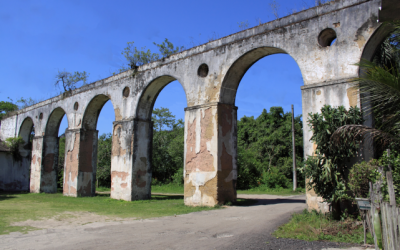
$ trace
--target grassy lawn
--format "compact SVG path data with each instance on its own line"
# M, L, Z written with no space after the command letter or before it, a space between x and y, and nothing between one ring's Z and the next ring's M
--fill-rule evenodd
M290 188L276 188L276 189L264 187L259 187L255 188L246 190L238 190L237 193L240 194L261 194L278 195L285 196L296 195L305 194L305 192L304 188L298 188L296 189L298 190L294 191Z
M138 219L156 217L176 215L206 210L216 209L215 208L203 207L189 207L184 205L183 200L183 196L176 196L158 195L154 196L149 200L131 202L111 199L108 195L98 195L94 197L84 197L76 198L63 196L61 193L53 194L9 193L0 193L0 234L6 234L17 231L24 232L36 229L30 227L10 226L11 222L25 221L29 219L34 220L45 218L50 218L64 212L76 212L74 211L90 212L111 217L128 218L134 217Z
M320 214L314 211L310 212L305 210L300 214L294 214L290 222L278 228L273 234L275 237L284 238L291 238L309 241L315 241L320 240L338 242L361 244L364 244L363 227L359 221L349 218L343 221L336 221L332 219L327 215ZM367 244L373 244L373 239L368 231L367 234Z

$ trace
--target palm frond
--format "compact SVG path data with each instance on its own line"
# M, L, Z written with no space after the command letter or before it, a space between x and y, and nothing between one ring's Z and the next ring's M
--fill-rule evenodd
M362 141L367 142L371 140L377 144L374 145L381 147L382 149L387 148L390 144L395 143L399 143L400 139L392 135L381 130L362 125L345 125L338 128L332 135L330 140L336 144L343 143L344 140L349 139L355 141Z

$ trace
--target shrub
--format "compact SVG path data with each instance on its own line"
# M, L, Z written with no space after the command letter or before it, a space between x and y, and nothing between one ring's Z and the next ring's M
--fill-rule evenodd
M7 147L9 147L11 152L12 152L13 156L15 160L20 160L21 158L21 156L19 150L19 146L25 143L25 141L21 138L23 137L17 136L19 137L15 137L7 138L5 144L6 142Z
M369 182L374 183L377 178L378 161L374 159L368 162L363 161L363 162L355 164L350 171L349 176L349 186L351 190L355 195L357 197L367 198L369 193Z

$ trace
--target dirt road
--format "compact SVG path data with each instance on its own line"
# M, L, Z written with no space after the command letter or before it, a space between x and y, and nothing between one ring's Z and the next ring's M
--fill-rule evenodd
M242 249L246 248L263 249L267 244L262 235L268 235L281 224L289 220L291 213L299 212L306 208L304 195L290 197L266 195L239 195L240 198L254 198L259 200L258 204L247 207L230 207L223 209L199 212L183 215L142 220L136 220L105 222L96 222L83 225L66 224L58 225L48 228L45 221L41 222L44 229L30 232L27 234L15 233L0 236L0 249L7 249L142 249ZM257 246L250 247L253 236L258 238ZM296 249L289 246L285 249Z

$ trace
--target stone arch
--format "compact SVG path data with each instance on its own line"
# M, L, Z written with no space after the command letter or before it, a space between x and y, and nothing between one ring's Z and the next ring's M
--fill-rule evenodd
M20 135L25 142L25 146L28 142L29 144L30 137L31 131L32 133L32 129L34 126L33 120L32 118L28 116L29 117L24 118L23 122L21 124L19 131L19 137Z
M136 118L143 120L151 120L151 116L154 105L158 96L164 87L170 83L176 80L180 83L183 88L185 92L186 98L188 100L186 91L184 85L175 77L168 75L163 75L165 76L160 76L154 79L148 84L146 88L142 93L139 99L136 112Z
M364 59L370 61L372 60L379 46L388 36L394 29L394 27L390 25L381 24L374 32L369 38L365 46L361 55L361 60Z
M66 113L61 107L58 107L53 110L49 116L46 124L45 131L42 143L42 153L43 159L39 172L36 176L40 176L40 180L36 181L39 183L40 187L36 187L36 190L30 190L36 192L57 193L57 176L59 153L59 136L58 138L59 129L62 119ZM31 180L32 182L35 180Z
M84 112L82 123L82 128L88 130L96 130L98 118L103 107L108 100L112 100L107 96L103 94L98 94L100 95L97 95L93 98L92 99L86 107L85 111Z
M59 129L62 119L66 113L61 107L56 107L51 113L48 119L45 129L45 135L48 136L53 136L57 137L58 135ZM68 123L68 118L67 121Z
M222 82L220 97L220 102L226 104L235 105L236 96L237 90L242 79L245 74L250 67L258 61L263 58L270 55L277 54L288 54L286 51L280 48L272 47L260 47L251 50L242 55L238 58L235 61L230 67L225 76Z

